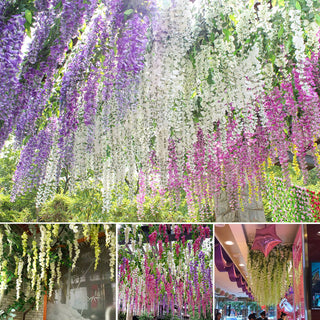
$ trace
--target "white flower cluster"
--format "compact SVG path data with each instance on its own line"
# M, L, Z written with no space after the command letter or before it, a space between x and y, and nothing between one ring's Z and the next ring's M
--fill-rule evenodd
M110 270L110 279L113 280L114 280L114 276L116 261L116 237L115 233L111 231L110 234L111 238L110 249L110 260L109 264Z
M61 261L63 256L60 246L58 249L58 256L59 258L57 263L56 274L57 276L56 281L58 285L60 285L61 275L62 277L61 268Z
M48 297L50 298L52 295L55 282L55 279L57 275L56 272L57 274L56 270L56 266L55 262L51 262L50 265L50 272L51 274L49 284Z
M292 40L294 46L296 50L296 59L298 63L298 67L306 57L305 52L305 46L303 34L304 33L301 26L300 11L298 10L293 10L293 9L289 11L289 12L291 28L293 36Z
M45 226L44 225L40 225L40 230L41 234L40 241L39 260L40 265L41 269L41 277L40 275L41 280L44 279L45 279L46 275L46 243L47 231Z
M78 239L79 237L79 232L76 232L74 236L73 247L74 245L74 255L73 259L72 268L71 267L72 271L75 267L77 263L78 259L80 255L80 251Z
M106 248L108 248L110 244L111 240L110 228L109 224L104 224L105 235L106 239Z
M57 140L58 139L56 134L55 140L51 148L49 158L47 163L45 172L43 180L38 187L36 199L35 203L37 208L39 208L49 199L55 194L57 184L56 180L57 168L59 160L58 153L59 153Z
M23 281L22 280L22 274L24 263L25 262L21 259L18 259L18 268L17 272L16 289L16 295L17 301L20 297L20 293L21 287Z
M126 225L125 230L125 243L126 245L129 244L129 236L131 229L128 225Z
M7 280L8 282L7 275L6 270L5 270L7 266L7 260L5 260L1 263L0 268L0 277L1 281L0 282L0 303L2 299L5 291L7 288Z

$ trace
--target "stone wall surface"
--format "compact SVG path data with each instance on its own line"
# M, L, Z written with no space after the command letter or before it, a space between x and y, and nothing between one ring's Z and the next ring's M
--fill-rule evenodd
M222 190L218 198L215 199L216 209L216 222L265 222L265 215L262 200L260 197L258 200L254 194L250 199L249 197L248 186L241 191L241 196L243 200L243 204L244 210L240 209L236 210L231 209L226 191Z

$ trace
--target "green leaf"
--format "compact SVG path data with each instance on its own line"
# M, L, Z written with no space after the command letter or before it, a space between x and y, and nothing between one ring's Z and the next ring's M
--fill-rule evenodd
M285 44L285 47L288 52L291 48L292 46L292 39L291 36Z
M27 9L25 12L25 17L27 22L31 25L32 23L32 15L31 11Z
M278 37L279 39L282 35L284 31L284 28L282 24L278 32Z
M62 7L62 1L60 0L56 6L55 5L54 9L58 9L58 8Z
M231 32L227 29L223 29L223 32L225 35L226 40L229 41L229 37L231 34Z
M301 6L299 2L300 1L296 1L295 6L297 10L301 11Z
M26 27L25 31L30 38L31 38L31 34L30 25L27 27Z
M317 14L315 17L316 24L317 23L320 27L320 14Z
M133 9L129 9L125 11L124 14L126 16L131 15L129 14L133 13Z

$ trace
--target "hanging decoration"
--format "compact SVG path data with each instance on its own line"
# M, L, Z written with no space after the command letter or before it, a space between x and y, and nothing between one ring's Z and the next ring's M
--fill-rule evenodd
M266 170L268 163L281 165L285 189L290 187L288 164L292 153L295 170L300 171L306 183L308 175L306 157L311 156L318 171L320 170L318 140L320 136L319 61L320 18L319 5L316 1L241 1L235 5L233 0L199 0L195 1L173 0L160 4L156 0L139 1L105 0L71 1L51 0L46 2L26 1L26 6L16 6L17 0L3 2L0 6L0 28L2 36L0 40L1 89L0 106L0 148L12 136L21 153L14 177L14 186L11 193L12 202L25 193L36 190L38 207L52 197L57 186L64 183L68 193L87 186L101 188L103 196L103 210L109 213L114 202L128 201L134 203L137 220L143 220L148 212L147 198L166 197L175 209L186 203L189 220L213 220L218 198L225 192L231 210L244 210L244 202L259 199L266 190ZM242 193L247 189L249 194L247 198Z
M276 226L275 224L271 224L261 229L256 229L255 239L251 248L251 250L258 250L260 251L267 257L272 249L281 243L282 243L282 240L277 236L276 231Z
M249 298L254 299L254 298L248 285L247 282L242 275L229 256L225 251L218 240L215 237L215 265L219 272L228 272L229 277L230 281L234 282L238 282L237 283L238 288L242 289L243 292L246 293Z
M254 250L249 250L247 265L248 275L248 283L255 299L260 305L277 305L285 295L290 285L290 266L292 263L292 248L284 246L277 246L266 256L261 252Z
M184 312L194 316L196 311L199 315L210 317L212 310L213 293L212 278L212 242L211 238L212 231L209 226L201 225L138 225L127 225L120 230L119 235L119 302L120 310L137 316L145 312L157 316L162 309L165 314L172 314Z

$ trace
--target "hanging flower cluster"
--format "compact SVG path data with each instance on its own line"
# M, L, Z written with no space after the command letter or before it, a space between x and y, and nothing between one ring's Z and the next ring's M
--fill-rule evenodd
M0 304L3 297L9 293L11 289L16 289L16 301L27 303L32 300L35 301L36 309L38 310L42 294L46 292L50 298L56 286L60 286L62 272L61 268L66 266L73 270L76 266L80 253L80 242L88 240L95 251L95 269L99 261L99 255L101 251L100 245L97 241L98 237L103 235L108 239L107 248L111 243L112 250L110 250L110 270L113 279L115 263L114 265L115 255L115 233L112 227L105 228L105 232L102 232L101 225L62 225L41 224L39 225L3 225L0 230L1 253L0 258ZM88 234L84 235L84 228L87 230ZM6 306L9 312L12 306ZM1 310L5 313L7 310Z
M286 184L290 185L288 170L289 153L293 153L295 169L301 171L306 182L307 175L306 154L313 156L316 167L320 170L320 157L316 141L320 135L319 62L319 27L320 21L319 4L314 1L300 3L287 0L275 2L263 1L245 1L235 4L233 0L200 0L194 1L176 0L160 7L154 1L90 0L65 1L51 0L45 5L39 5L30 17L30 10L15 16L6 17L5 4L2 10L0 29L6 30L3 49L0 53L0 63L11 61L3 70L4 88L0 108L5 109L0 118L0 147L11 133L15 134L17 144L22 145L20 162L17 168L12 198L39 186L37 205L41 205L52 193L62 174L67 171L71 188L88 184L89 172L93 172L95 185L102 185L105 211L110 210L112 195L122 200L121 184L129 188L129 197L137 201L137 218L143 219L145 198L167 195L173 206L178 207L185 197L191 219L210 220L222 191L226 191L231 209L244 210L242 191L248 188L250 197L260 198L265 186L265 169L269 157L272 164L280 163ZM20 53L25 34L21 25L26 21L33 26L31 42L24 56Z
M249 250L247 265L248 273L248 281L255 300L261 305L277 305L285 295L290 285L289 270L292 263L292 249L284 246L278 246L271 251L266 258L263 253L253 250Z
M277 222L315 222L316 207L315 204L316 203L315 198L309 190L298 186L290 186L289 188L283 179L272 177L273 178L268 177L266 181L266 189L265 193L270 207L272 210L272 221Z
M211 229L204 225L164 225L148 226L128 225L119 232L119 302L121 310L139 315L144 312L151 313L155 315L159 315L159 307L162 306L164 312L174 314L176 307L179 312L183 311L194 315L196 311L201 314L211 313L213 297L212 274L212 246Z

